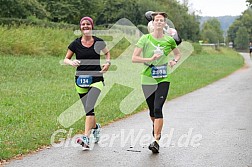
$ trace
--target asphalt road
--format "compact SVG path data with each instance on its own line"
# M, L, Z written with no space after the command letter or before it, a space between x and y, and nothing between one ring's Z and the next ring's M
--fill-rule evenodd
M73 143L60 143L56 147L52 147L31 155L26 156L21 160L14 160L7 164L8 167L36 166L53 167L78 166L113 166L135 166L144 167L148 166L159 167L165 166L182 167L252 167L252 62L247 54L242 54L248 66L237 71L231 75L203 88L183 96L167 102L164 107L164 127L162 135L160 154L153 154L147 148L152 139L151 138L152 125L148 117L148 112L144 111L137 114L103 127L101 143L95 145L92 151L82 151L80 147L76 147Z

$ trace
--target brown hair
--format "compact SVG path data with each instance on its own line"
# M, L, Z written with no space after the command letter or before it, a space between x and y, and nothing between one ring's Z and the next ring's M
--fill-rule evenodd
M167 18L168 15L164 12L154 12L150 15L152 15L152 19L154 22L155 16L160 15L161 15L165 18Z

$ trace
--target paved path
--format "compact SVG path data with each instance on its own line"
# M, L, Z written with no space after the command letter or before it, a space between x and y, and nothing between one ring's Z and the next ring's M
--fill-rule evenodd
M153 155L147 148L150 141L152 127L147 112L142 112L130 117L111 124L103 128L102 135L103 138L100 144L97 144L92 151L81 151L81 148L65 144L66 147L50 148L33 155L28 155L22 160L15 160L10 162L7 166L11 167L30 166L60 167L71 166L86 166L90 167L97 166L109 166L113 167L124 166L137 166L141 167L154 166L160 167L164 166L189 167L223 167L252 167L252 65L247 54L243 54L248 65L247 67L237 71L233 74L210 85L181 97L175 99L166 103L164 107L165 119L164 129L162 135L164 140L160 143L162 146L159 154Z

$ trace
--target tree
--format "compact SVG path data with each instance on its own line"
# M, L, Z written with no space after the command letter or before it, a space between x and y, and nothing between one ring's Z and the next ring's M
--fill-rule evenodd
M215 43L224 42L223 31L221 30L221 26L219 21L215 18L207 20L203 25L203 28L201 34L201 38L202 36L203 41L207 41L209 43Z
M190 15L189 12L189 6L188 0L184 0L182 5L175 0L164 1L162 0L157 0L158 4L159 4L157 9L159 11L164 11L168 14L168 18L174 23L176 29L184 41L185 40L198 41L199 37L200 28L199 25L200 25L199 18L200 17L196 16L194 12L190 12Z
M250 9L249 9L245 11L244 12L241 18L242 27L243 25L246 29L248 33L250 41L251 39L252 41L252 10Z
M15 18L26 19L27 17L34 16L40 19L46 19L50 21L57 22L63 22L67 23L78 24L79 20L84 16L89 16L93 18L95 22L95 25L101 25L112 24L116 23L119 19L124 18L128 19L136 26L142 25L147 26L147 21L144 16L145 12L150 11L163 11L167 13L170 20L174 23L175 27L183 39L188 40L197 41L199 32L199 22L197 16L193 13L188 11L188 0L184 0L184 4L180 4L177 0L166 0L168 1L160 0L126 0L94 0L90 1L84 0L75 0L74 2L70 0L5 0L0 0L1 5L0 8L1 12L0 17Z
M240 27L237 32L236 35L235 42L237 50L238 49L247 49L249 41L249 37L247 36L249 36L246 28L244 27Z
M235 41L234 41L236 37L236 33L238 30L241 24L241 21L237 19L237 20L234 21L234 22L229 28L227 32L228 34L228 40L229 42L233 42L235 47Z
M249 41L252 41L252 10L250 9L246 9L241 16L235 20L233 24L229 27L228 32L228 39L231 43L231 40L234 44L235 49L236 48L238 43L236 43L237 41L237 34L240 27L244 27L246 30L248 37Z
M48 14L44 7L36 0L22 0L24 1L16 0L0 0L0 5L1 3L0 10L1 10L0 17L11 18L22 18L24 19L32 15L37 17L38 18L42 19L47 17L48 15Z
M252 7L252 0L246 0L246 2L247 2L249 7Z
M106 0L104 6L103 10L100 12L97 18L97 24L112 24L122 18L126 18L130 20L133 24L138 25L141 20L141 15L143 16L144 14L139 11L140 6L137 0L127 0L129 1L119 0L116 1L112 0Z
M38 0L44 7L47 11L48 11L49 15L48 17L50 21L57 22L64 22L68 23L77 24L82 17L85 16L89 16L93 18L96 18L99 13L98 11L102 11L100 10L103 9L104 1L106 0L94 0L90 1L82 0L75 0L74 2L70 0ZM96 11L98 12L94 12L94 10Z

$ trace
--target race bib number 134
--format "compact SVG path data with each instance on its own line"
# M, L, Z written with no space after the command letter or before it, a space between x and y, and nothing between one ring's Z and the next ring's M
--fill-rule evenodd
M89 87L92 83L92 76L88 75L80 75L77 79L76 84L80 87Z

